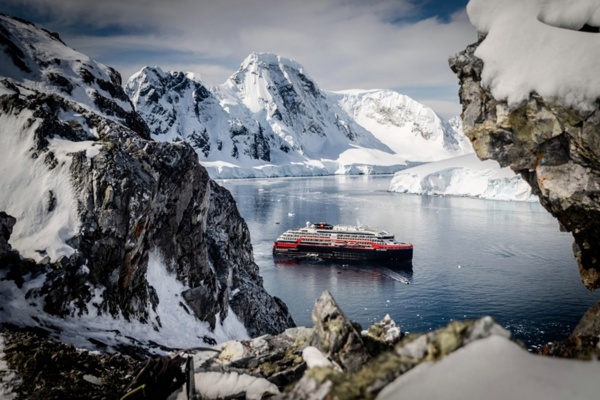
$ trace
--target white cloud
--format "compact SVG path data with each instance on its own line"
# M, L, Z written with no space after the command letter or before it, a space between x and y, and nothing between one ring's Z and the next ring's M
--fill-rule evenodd
M123 26L152 33L104 37L65 36L68 44L100 60L107 59L121 71L125 79L147 61L142 57L136 60L120 60L114 56L115 52L144 51L190 54L184 59L166 59L153 62L165 69L174 68L193 71L216 83L224 82L248 54L254 51L276 53L300 62L323 89L334 90L357 88L385 88L415 86L433 86L455 84L457 80L446 64L448 57L476 40L476 35L464 12L458 12L446 23L434 18L409 23L391 24L404 16L415 19L419 11L414 1L306 0L302 2L295 1L255 0L251 2L242 0L203 1L121 0L91 1L69 0L7 0L33 5L57 19L50 28L57 30L75 24L97 27Z
M457 102L446 101L440 100L419 100L419 102L431 108L438 114L444 118L449 119L462 113L462 106Z

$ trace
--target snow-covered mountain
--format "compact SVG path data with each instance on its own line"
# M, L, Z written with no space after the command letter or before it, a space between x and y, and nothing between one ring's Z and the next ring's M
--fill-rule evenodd
M431 163L403 170L396 173L390 184L389 190L395 192L429 195L444 195L474 197L493 200L537 202L539 198L532 194L530 186L524 179L509 168L501 168L497 161L491 160L481 161L474 153L446 160Z
M395 172L414 162L434 161L472 152L471 146L464 136L431 110L406 96L387 90L333 92L323 91L297 62L270 53L252 53L241 65L240 69L221 85L208 83L192 73L166 72L157 67L145 67L129 79L125 89L136 109L148 124L155 140L171 141L186 140L196 149L202 163L213 177L249 177L307 175L323 175L337 173L374 173Z
M294 324L284 303L266 293L252 251L249 232L229 192L210 179L192 147L187 142L171 143L150 140L150 131L122 89L119 73L66 46L57 34L38 28L30 22L0 14L0 238L0 323L40 327L52 337L75 343L79 347L99 346L116 352L142 344L152 348L189 347L231 339L279 332Z

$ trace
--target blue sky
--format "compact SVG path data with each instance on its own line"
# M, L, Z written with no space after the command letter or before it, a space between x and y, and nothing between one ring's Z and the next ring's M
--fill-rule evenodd
M447 58L476 40L475 31L469 23L465 8L468 1L365 0L306 0L302 2L283 0L223 0L217 1L195 0L106 0L100 1L78 0L4 0L0 12L30 20L39 25L58 32L68 45L118 69L125 79L146 65L159 66L163 69L193 71L212 83L223 83L252 51L271 52L294 59L301 64L323 89L331 90L385 88L397 90L431 106L442 115L448 117L459 113L457 80L447 66Z

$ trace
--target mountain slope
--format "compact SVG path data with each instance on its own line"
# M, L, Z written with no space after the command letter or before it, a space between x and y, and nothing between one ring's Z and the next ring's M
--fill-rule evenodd
M47 330L53 336L81 347L102 346L122 351L132 345L185 347L280 331L294 324L283 302L265 292L253 256L248 229L229 192L210 179L189 143L152 142L149 129L120 87L119 73L69 48L55 35L26 22L0 15L0 171L0 210L16 218L2 233L10 233L11 252L4 248L0 257L0 322L33 326Z
M446 122L441 120L432 110L406 97L390 91L335 93L322 90L301 65L291 60L270 53L252 53L241 65L240 69L221 85L207 83L191 73L165 72L157 67L146 67L129 79L125 89L138 111L148 123L154 139L168 141L186 140L194 146L202 163L213 177L236 177L302 175L320 175L338 173L370 173L393 172L406 167L409 162L421 162L447 158L472 151L468 142Z

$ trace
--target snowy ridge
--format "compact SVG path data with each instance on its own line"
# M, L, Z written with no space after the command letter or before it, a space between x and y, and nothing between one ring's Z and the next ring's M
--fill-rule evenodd
M329 94L355 121L392 149L392 151L410 161L423 162L436 161L473 152L470 142L462 133L462 125L457 123L455 116L453 120L453 125L439 117L432 109L417 102L406 96L390 90L382 90L333 92Z
M0 15L0 41L6 46L4 51L0 52L0 77L8 78L7 82L17 84L21 87L48 94L56 94L68 100L76 102L86 109L130 127L139 128L143 125L135 114L131 103L121 86L121 75L112 68L99 63L65 45L58 34L41 29L26 21L14 19ZM1 89L0 94L10 93L10 89Z
M196 150L202 163L213 178L289 176L369 173L392 173L407 167L408 162L434 161L472 152L469 141L428 108L403 95L387 90L331 92L322 90L299 63L273 54L253 53L242 62L240 69L221 85L209 84L193 73L165 72L157 67L145 67L129 79L125 89L138 111L147 122L155 140L170 141L187 140Z
M480 161L475 153L451 159L424 165L404 170L396 173L390 184L389 190L394 192L433 195L447 195L473 197L494 200L534 202L538 201L538 197L531 193L531 189L527 182L509 168L501 168L497 162L492 160Z

